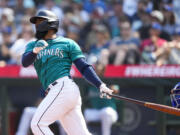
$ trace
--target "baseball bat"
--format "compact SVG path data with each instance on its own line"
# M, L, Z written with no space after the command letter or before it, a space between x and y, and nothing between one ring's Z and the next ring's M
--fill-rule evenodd
M133 103L149 108L153 109L154 110L160 111L166 113L178 116L180 116L180 109L172 107L165 105L159 104L148 102L138 100L130 98L129 98L122 96L111 94L107 94L110 96L117 99L130 102Z

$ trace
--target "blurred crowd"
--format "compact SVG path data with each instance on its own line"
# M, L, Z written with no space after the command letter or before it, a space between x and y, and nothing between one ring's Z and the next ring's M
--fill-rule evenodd
M97 66L97 69L102 69L108 64L120 65L125 64L154 64L158 65L171 64L180 64L180 0L162 0L158 3L158 9L156 9L152 0L0 0L0 66L4 66L8 64L21 64L21 56L25 49L26 44L30 41L34 40L34 35L35 31L34 26L30 24L29 19L32 16L39 10L44 9L50 10L56 13L60 20L60 24L58 34L75 40L81 47L86 56L88 62Z

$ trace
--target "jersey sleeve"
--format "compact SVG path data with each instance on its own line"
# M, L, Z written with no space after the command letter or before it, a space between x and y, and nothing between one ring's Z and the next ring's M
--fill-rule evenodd
M79 58L84 58L85 57L82 52L80 47L79 46L75 41L71 40L70 39L70 43L69 46L70 44L69 48L69 52L71 60L74 61Z
M31 41L33 42L29 42L26 46L25 53L28 52L33 51L33 49L35 45L35 41Z

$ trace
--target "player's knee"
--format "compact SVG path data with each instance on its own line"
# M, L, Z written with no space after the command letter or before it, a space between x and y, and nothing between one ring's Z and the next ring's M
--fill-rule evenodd
M34 114L36 109L33 108L35 107L25 107L24 112L24 113L32 115Z
M101 119L108 119L108 121L115 122L116 122L118 118L117 113L116 111L109 107L104 109L103 109L101 113Z
M110 113L105 112L103 113L102 113L101 117L101 121L109 122L112 123L113 122L112 115L108 114Z
M47 130L48 126L49 126L46 122L41 120L42 121L37 120L36 116L35 118L34 116L31 122L31 129L34 134L38 134L42 132L42 130Z
M24 109L24 113L29 113L30 110L29 107L25 107Z
M112 114L110 112L110 110L109 112L106 108L106 110L102 110L101 115L101 116L105 118L108 117L112 117Z

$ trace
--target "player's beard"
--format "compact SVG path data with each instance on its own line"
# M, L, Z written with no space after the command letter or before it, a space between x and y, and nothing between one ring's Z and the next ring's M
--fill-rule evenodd
M49 31L39 32L41 31L36 31L35 37L39 40L44 38L48 32Z

